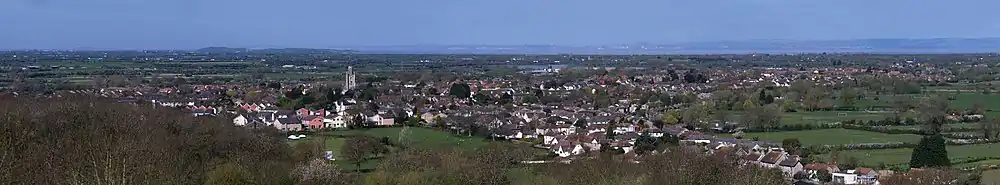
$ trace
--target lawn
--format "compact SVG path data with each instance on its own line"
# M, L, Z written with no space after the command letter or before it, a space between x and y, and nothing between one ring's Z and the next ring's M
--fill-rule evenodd
M841 151L841 154L857 157L861 163L867 166L874 166L880 163L884 163L889 165L904 164L902 165L908 164L913 150L909 148L903 148L901 149L862 150L845 151ZM1000 151L1000 144L979 144L976 145L947 146L949 157L953 161L957 161L963 159L968 159L972 158L997 156ZM829 155L823 155L824 159L829 159Z
M819 130L793 131L781 132L768 132L746 133L745 138L750 138L757 137L761 140L777 143L781 143L782 140L792 138L798 138L804 146L815 145L834 145L847 144L870 143L901 142L915 143L919 140L920 136L911 134L888 134L856 130L842 129L821 129Z
M390 128L379 128L332 131L313 134L306 139L294 140L289 140L287 143L293 146L297 144L307 142L318 137L325 137L325 149L329 151L333 151L334 158L339 159L340 155L340 149L345 143L347 137L359 135L365 135L378 138L387 137L392 143L405 145L407 147L427 148L440 147L456 147L464 149L474 149L488 145L488 141L482 138L456 136L446 132L424 128L416 127L410 127L406 128L408 133L401 134L405 127L394 127ZM381 158L376 158L364 162L360 165L362 170L370 170L375 168L381 160ZM342 170L356 170L356 166L343 160L338 160L336 163ZM398 140L402 136L407 139L403 140Z
M977 123L957 123L955 124L946 124L942 127L947 128L979 128L981 124ZM922 129L923 125L906 125L902 126L887 126L892 128L907 129Z
M816 112L796 112L784 113L781 119L781 124L824 124L850 120L882 120L890 114L885 113L872 113L856 111L818 111Z
M986 185L995 185L1000 184L1000 170L991 170L987 171L984 171L982 174L981 184Z
M783 113L779 123L787 125L798 124L826 124L850 120L882 120L892 114L888 113L879 113L856 111L818 111L814 112L789 112ZM731 112L733 119L737 120L741 119L743 112Z

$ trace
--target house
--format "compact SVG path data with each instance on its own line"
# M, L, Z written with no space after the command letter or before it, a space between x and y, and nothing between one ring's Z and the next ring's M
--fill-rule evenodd
M380 122L383 118L380 114L378 114L371 112L367 112L369 113L365 113L366 121L372 123L376 123Z
M859 168L855 170L855 174L857 174L859 183L866 184L873 184L877 182L879 178L879 172L870 168Z
M593 119L588 120L588 126L591 125L606 125L611 123L612 119L611 117L603 116L598 116L596 117L591 118Z
M832 173L832 180L831 182L843 184L847 185L858 184L860 183L857 179L857 175L852 173L841 173L837 172L839 173ZM855 171L853 170L848 170L851 171Z
M310 129L321 129L325 127L325 125L323 117L310 115L308 116L303 116L301 120L303 125L307 126Z
M803 165L798 161L800 160L799 156L791 155L793 156L788 156L784 157L784 159L779 162L778 167L785 175L785 176L790 177L798 173L803 171Z
M660 138L664 136L664 133L659 129L654 128L650 129L647 129L645 132L649 134L650 134L651 137Z
M605 132L606 132L606 125L602 125L592 124L590 125L588 125L586 129L587 129L588 133Z
M188 109L190 110L192 115L196 117L201 116L214 116L218 113L216 109L210 106L209 107L200 106L196 107L192 107Z
M262 128L266 126L270 126L267 122L259 117L254 117L256 118L249 118L247 123L245 127L250 128Z
M820 172L825 170L827 174L828 173L835 173L840 171L837 165L831 164L815 163L811 163L813 164L808 164L804 166L804 172L810 176L811 177L816 177L816 175Z
M578 144L572 144L567 142L554 147L551 150L555 153L561 157L567 157L573 155L578 155L582 154L586 151L582 145Z
M291 110L277 110L270 114L272 120L277 119L282 119L294 117L297 117L296 112Z
M625 132L627 133L622 133L618 135L618 138L622 140L627 141L630 143L634 143L639 137L640 136L638 133L632 132Z
M760 165L760 162L759 162L764 155L761 154L756 152L750 152L752 153L748 153L742 157L742 162L743 160L744 164L751 164Z
M346 117L342 115L336 115L334 116L329 116L325 117L323 121L327 128L335 128L333 129L340 128L346 128L347 126L346 121Z
M613 132L617 134L621 134L629 132L635 132L635 127L631 124L626 124L622 123L624 124L618 124L613 131Z
M773 168L777 167L778 164L784 157L782 152L770 152L766 154L760 159L761 165L761 166L769 168Z
M246 126L249 121L247 117L242 114L241 114L234 118L233 121L234 125L239 126Z
M557 136L553 135L546 135L542 137L543 139L543 144L546 145L552 146L558 144L559 142L559 140ZM563 138L566 136L559 135L562 136Z
M307 109L303 108L301 108L296 111L296 112L298 115L299 116L304 116L311 115L311 111Z
M302 121L296 117L290 117L286 118L282 118L276 119L274 123L271 124L276 128L276 129L286 131L301 131L302 129Z
M395 119L391 117L381 117L381 119L374 125L379 126L393 126L395 123Z
M615 142L610 145L612 148L617 150L620 149L626 153L627 153L633 150L634 149L633 144L626 142Z

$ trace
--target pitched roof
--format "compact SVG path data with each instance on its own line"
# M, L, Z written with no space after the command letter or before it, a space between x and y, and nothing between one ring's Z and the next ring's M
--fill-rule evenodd
M309 115L307 116L303 116L301 120L306 121L310 121L317 118L322 118L318 116Z
M762 155L759 153L753 152L755 153L749 153L744 156L743 157L744 160L753 161L758 161L761 157Z
M782 156L782 153L780 152L771 152L767 154L759 161L770 164L774 164L778 163Z
M277 119L277 121L283 124L300 124L302 123L301 120L295 117L289 117L287 118L283 118Z
M786 156L779 164L779 165L787 167L794 167L798 165L799 163L799 157L797 156Z
M819 163L812 163L804 166L804 169L817 171L821 170L836 169L836 165ZM830 173L834 172L835 171L830 171Z
M867 174L873 171L873 169L869 168L858 168L856 171L857 173L862 174Z

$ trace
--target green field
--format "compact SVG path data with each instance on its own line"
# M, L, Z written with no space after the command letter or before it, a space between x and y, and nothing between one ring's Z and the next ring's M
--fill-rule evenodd
M844 155L857 157L863 165L870 166L874 166L880 163L884 163L890 165L903 165L908 164L913 150L909 148L904 148L900 149L861 150L845 151L839 152ZM966 159L982 157L993 157L1000 153L1000 144L980 144L976 145L947 146L949 156L954 162L962 159ZM829 155L823 155L824 159L829 159Z
M888 134L856 130L842 129L822 129L818 130L795 131L777 132L768 132L746 133L745 138L750 138L757 137L761 140L765 141L769 141L780 144L782 140L792 138L798 138L803 146L816 145L836 145L847 144L870 143L901 142L915 143L919 140L920 136L911 134Z
M442 147L455 147L463 149L474 149L488 145L487 140L481 138L471 137L471 138L456 136L446 132L424 128L416 127L408 127L408 134L400 134L404 127L394 127L392 128L380 128L334 131L313 134L306 139L294 140L289 140L287 143L294 146L295 144L307 142L317 137L321 137L325 138L325 149L329 151L333 151L334 159L340 159L340 148L345 144L346 138L350 136L364 135L378 138L387 137L393 144L409 147L425 148ZM360 169L373 169L377 166L381 159L379 158L363 162ZM356 166L345 161L341 160L337 160L337 165L343 170L356 170ZM400 136L403 136L404 140L399 140Z
M1000 185L1000 170L991 170L987 171L984 171L981 176L982 176L981 183L983 185Z
M780 122L783 124L825 124L849 120L881 120L890 114L884 113L873 113L853 111L818 111L816 112L792 112L783 114Z
M957 123L955 124L946 124L942 127L947 128L979 128L981 124L977 123ZM906 129L920 129L924 126L918 125L907 125L903 126L887 126L891 128Z
M866 99L858 102L857 106L861 108L876 107L892 107L896 99L903 98L909 98L914 100L913 103L919 103L920 99L928 97L936 94L954 98L954 100L950 100L952 108L961 108L959 109L969 108L977 102L981 102L984 106L985 109L989 110L1000 111L1000 94L984 94L977 92L970 92L954 93L954 91L936 91L934 92L928 92L924 94L889 95L880 95L878 100L870 99Z
M849 120L881 120L892 114L888 113L874 113L858 111L817 111L815 112L786 112L782 114L779 123L784 125L807 124L826 124L839 122ZM735 120L740 120L743 114L742 112L730 112Z

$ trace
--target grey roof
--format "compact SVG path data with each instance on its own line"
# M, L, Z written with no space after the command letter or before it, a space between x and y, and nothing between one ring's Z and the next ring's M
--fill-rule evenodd
M276 120L283 124L300 124L302 123L301 120L296 117L290 117L288 118L284 118L278 119Z
M292 110L278 110L273 114L278 115L297 115L296 111Z
M779 163L779 165L787 167L792 167L796 166L799 162L798 160L798 156L787 156L786 158Z

